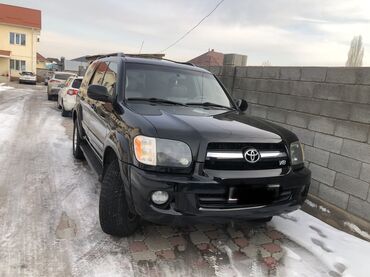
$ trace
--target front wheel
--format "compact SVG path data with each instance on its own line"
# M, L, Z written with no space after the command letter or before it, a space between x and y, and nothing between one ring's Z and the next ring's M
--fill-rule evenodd
M99 215L101 228L106 233L113 236L122 237L129 236L135 232L139 224L139 216L134 212L129 209L126 198L124 185L121 178L120 173L118 160L114 160L109 164L102 181L99 205Z
M73 156L77 159L82 160L84 159L84 155L81 149L82 138L81 140L77 127L77 123L75 119L73 127L73 139L72 137L73 145Z

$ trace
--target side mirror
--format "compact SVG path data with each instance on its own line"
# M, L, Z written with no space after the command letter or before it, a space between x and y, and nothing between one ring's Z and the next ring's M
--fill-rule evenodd
M248 104L246 100L242 99L237 99L236 102L237 106L239 107L240 111L244 112L245 111L248 109Z
M105 86L97 85L90 85L88 88L87 93L88 97L95 100L105 102L110 102L110 96L109 96L107 88Z

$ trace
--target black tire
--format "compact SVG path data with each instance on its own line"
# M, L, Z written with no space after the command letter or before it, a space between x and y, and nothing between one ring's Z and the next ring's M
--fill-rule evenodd
M49 93L47 97L47 99L50 100L48 101L53 100L51 95Z
M59 103L59 97L58 95L57 102L57 107L59 110L63 108L62 107Z
M102 181L99 205L99 215L101 228L107 234L118 237L124 237L132 235L139 225L139 216L134 213L129 211L128 205L126 199L124 186L120 174L119 165L116 159L109 164Z
M72 144L73 152L73 156L77 159L82 160L84 159L84 155L81 149L81 146L82 140L79 134L76 121L74 121L73 131Z
M65 110L63 105L60 107L62 108L62 112L61 113L62 117L68 117L70 114L70 112Z

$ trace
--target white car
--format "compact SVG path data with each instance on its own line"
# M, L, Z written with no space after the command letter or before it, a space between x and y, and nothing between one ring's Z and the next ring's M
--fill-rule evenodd
M48 95L48 100L52 100L54 96L57 96L60 88L60 85L63 85L69 77L76 77L78 76L74 73L68 72L54 72L53 76L48 81L47 93Z
M20 73L19 82L20 84L25 83L33 84L36 85L37 78L35 74L31 72L28 72L24 71Z
M62 111L62 116L69 116L75 105L76 101L76 96L79 90L83 77L78 77L74 76L69 78L68 78L65 83L61 88L58 93L58 106Z

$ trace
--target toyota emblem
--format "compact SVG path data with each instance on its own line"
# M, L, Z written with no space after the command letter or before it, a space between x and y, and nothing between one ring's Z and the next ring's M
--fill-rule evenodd
M259 151L257 149L251 148L252 149L247 149L244 153L244 157L247 162L251 163L255 163L259 161L261 157Z

